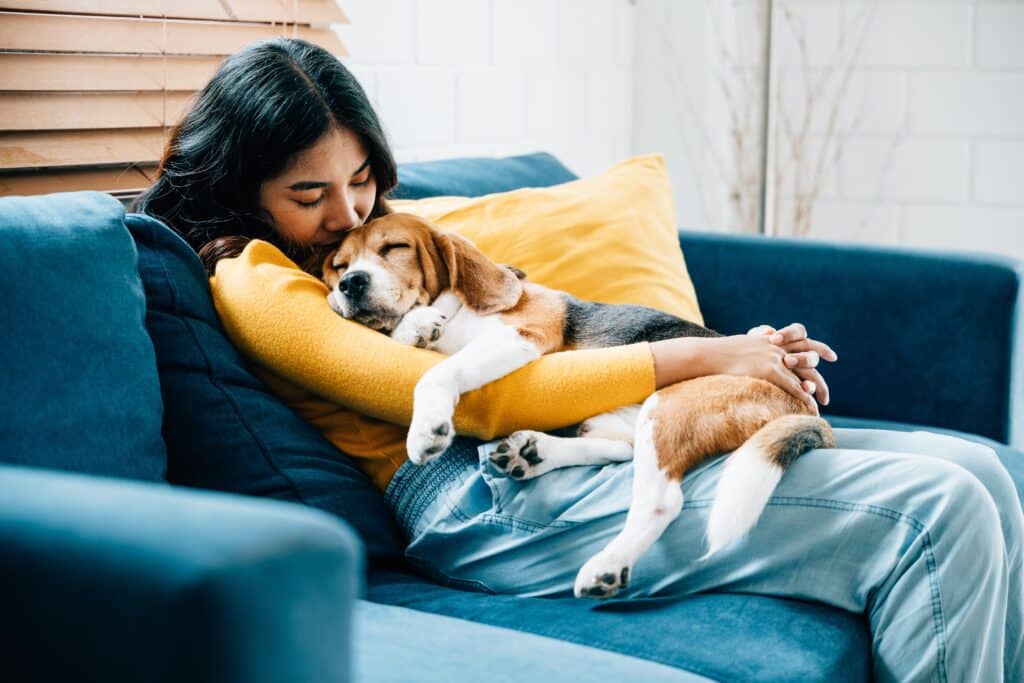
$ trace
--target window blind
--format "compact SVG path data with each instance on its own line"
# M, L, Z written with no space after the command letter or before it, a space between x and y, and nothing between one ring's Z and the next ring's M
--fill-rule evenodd
M31 194L88 189L107 191L119 196L133 196L152 182L166 139L196 91L205 85L225 56L254 41L277 36L297 37L320 45L337 56L347 53L329 25L349 21L333 0L0 0L0 195Z

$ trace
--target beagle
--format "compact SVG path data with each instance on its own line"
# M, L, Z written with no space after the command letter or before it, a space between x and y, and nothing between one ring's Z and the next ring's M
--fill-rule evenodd
M444 452L455 437L452 419L460 395L500 378L545 354L562 350L604 347L687 336L720 336L715 331L645 306L596 304L529 282L518 270L493 263L466 238L439 230L418 217L392 213L350 231L322 262L322 278L330 290L328 301L334 312L387 334L404 344L433 349L450 356L424 374L415 388L413 416L406 442L410 461L422 466ZM779 387L760 379L718 375L691 379L659 390L641 404L590 418L580 425L577 438L564 438L533 431L519 431L505 438L490 457L493 466L514 479L529 479L559 467L635 460L632 500L622 532L580 569L573 588L577 597L609 597L627 585L632 567L678 515L684 502L680 484L685 472L715 455L733 451L724 468L708 518L708 556L744 535L756 522L781 477L793 460L811 448L835 446L830 425Z

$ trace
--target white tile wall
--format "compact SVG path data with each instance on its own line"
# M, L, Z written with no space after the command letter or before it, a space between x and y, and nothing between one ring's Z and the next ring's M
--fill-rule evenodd
M755 0L705 2L673 0L341 0L352 24L337 28L351 54L345 60L376 104L399 161L551 150L580 175L594 174L630 155L654 151L665 154L676 197L680 225L719 231L727 225L728 203L719 168L730 140L728 109L717 81L723 65L721 36L742 66L756 63ZM994 251L1024 256L1024 0L775 0L776 9L788 9L806 36L806 58L816 79L852 41L850 28L866 7L875 13L838 113L840 160L825 182L815 210L811 238ZM804 58L788 20L779 13L774 36L781 95L787 114L796 122L805 115L805 93L798 67ZM830 106L822 101L810 118L808 150L815 154L829 125ZM780 233L787 233L786 214L792 207L793 189L784 187L779 196ZM832 93L840 83L833 73Z
M398 160L408 161L461 156L497 156L543 150L553 152L577 174L590 176L630 155L634 80L632 6L630 0L339 0L351 23L335 27L350 54L344 61L362 83L375 104Z
M836 178L825 186L814 212L813 238L987 251L1024 257L1024 3L1020 0L775 0L776 9L789 8L806 33L808 61L817 75L835 57L845 25L847 46L852 22L866 8L874 7L875 15L855 66L839 116L842 153ZM674 121L699 126L685 111L694 110L707 138L722 148L729 144L729 119L714 103L721 100L715 73L722 61L721 42L715 40L710 7L727 16L726 35L747 65L754 63L756 36L754 0L733 0L728 3L683 3L672 0L637 0L635 88L665 114L648 111L643 96L634 101L634 134L645 150L660 149L667 154L680 211L710 230L721 230L725 191L697 136L672 128ZM783 73L780 89L788 115L800 122L805 112L805 92L794 65L800 64L800 51L788 22L777 17L774 30L775 55ZM820 106L809 121L812 147L828 126L828 106ZM652 38L665 26L691 47L682 53ZM684 74L690 86L667 94L665 86ZM778 199L780 216L792 208L792 193L783 192ZM782 235L790 230L784 217L777 228Z

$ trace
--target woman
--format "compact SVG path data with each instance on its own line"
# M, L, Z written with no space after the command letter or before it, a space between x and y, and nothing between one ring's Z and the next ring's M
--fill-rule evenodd
M577 569L619 530L629 501L631 464L558 470L526 483L490 478L473 450L454 448L430 468L405 466L403 425L409 425L413 384L438 358L430 352L398 346L385 337L330 315L320 283L295 268L349 229L388 211L384 196L396 183L395 165L376 117L359 85L333 56L301 41L279 39L251 46L227 59L171 137L157 182L141 197L137 208L170 224L206 259L217 307L228 332L290 403L358 461L386 495L410 540L408 558L438 578L523 595L568 594ZM875 674L882 679L1022 680L1022 549L1024 519L1012 482L989 448L936 434L837 429L837 449L810 451L792 466L750 537L701 563L706 506L721 470L721 457L688 474L682 485L688 505L642 562L627 596L729 590L811 599L867 615L873 636ZM456 415L457 431L484 439L543 423L554 410L564 424L641 400L658 387L703 374L741 374L767 379L814 405L813 395L826 404L828 388L816 369L819 358L835 360L834 354L796 323L778 331L763 326L746 335L712 339L685 339L549 356L463 399ZM338 404L330 423L281 383L281 378ZM307 359L298 364L292 345L302 342ZM558 379L573 376L571 388Z

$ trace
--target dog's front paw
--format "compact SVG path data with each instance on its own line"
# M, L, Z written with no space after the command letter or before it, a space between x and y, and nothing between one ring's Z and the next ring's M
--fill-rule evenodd
M604 550L586 563L578 573L574 586L574 595L580 599L584 597L601 599L611 597L628 586L629 579L632 567L630 562L616 553Z
M491 462L498 470L515 479L529 479L540 475L550 469L546 464L546 459L539 453L539 443L547 436L539 432L527 430L522 430L514 433L501 441L489 458Z
M423 348L429 348L440 339L447 321L447 316L439 310L431 306L422 306L410 310L402 319L391 334L392 338L403 344Z
M416 465L425 465L442 454L451 444L455 435L453 423L450 417L431 417L414 415L407 437L407 451L409 459Z

